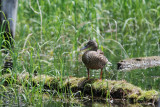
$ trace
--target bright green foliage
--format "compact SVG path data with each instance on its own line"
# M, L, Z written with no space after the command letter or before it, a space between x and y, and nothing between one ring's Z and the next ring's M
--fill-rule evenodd
M152 89L160 90L160 69L159 67L142 70L136 70L129 72L119 72L115 69L117 68L116 63L121 60L127 58L139 57L152 56L156 56L160 55L160 0L149 0L151 1L143 0L19 0L19 4L18 11L16 32L15 41L15 46L14 51L12 55L14 64L13 74L16 73L20 73L24 71L29 72L29 74L33 74L36 70L40 74L45 74L60 78L61 84L63 84L62 76L69 76L82 77L87 75L85 66L81 63L81 56L82 52L79 51L82 45L89 40L93 39L97 41L99 45L99 48L103 50L105 55L112 64L113 65L109 71L104 73L103 77L108 79L117 80L125 79L127 81L135 85L147 90ZM91 71L91 75L95 78L99 78L100 71ZM43 88L40 85L37 90L33 91L41 94ZM1 60L5 57L0 56ZM4 64L1 61L0 64ZM29 94L27 94L29 98Z
M152 56L157 56L160 54L159 41L159 36L160 8L159 6L160 2L154 0L150 1L142 0L144 1L134 0L125 1L123 0L112 0L110 1L100 0L37 0L33 1L29 0L20 0L19 3L17 25L15 43L16 41L16 49L15 49L18 54L17 65L18 72L20 72L25 68L22 68L23 65L28 72L32 72L38 68L38 72L44 74L48 74L60 77L62 77L65 75L69 76L69 75L81 77L82 76L86 76L86 69L80 60L82 52L79 51L84 42L93 39L97 41L100 48L104 51L105 55L108 59L113 65L109 75L109 73L105 73L105 77L111 79L125 79L130 82L142 87L145 89L149 87L159 89L160 85L153 83L158 83L160 79L156 79L159 74L159 67L145 70L137 70L130 73L117 73L116 68L116 63L121 60L127 58L139 57ZM90 72L95 78L99 78L99 71ZM136 77L137 81L138 82L134 82Z

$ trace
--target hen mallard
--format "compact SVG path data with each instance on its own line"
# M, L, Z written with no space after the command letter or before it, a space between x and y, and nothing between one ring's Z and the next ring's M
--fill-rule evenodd
M88 80L89 78L89 73L90 71L88 70L93 69L97 69L95 70L101 69L100 79L102 79L103 68L104 68L108 61L106 57L105 57L103 52L102 51L98 49L98 45L95 41L91 40L90 40L85 47L81 48L81 50L88 49L88 48L90 49L86 51L82 56L82 60L86 67L88 72Z

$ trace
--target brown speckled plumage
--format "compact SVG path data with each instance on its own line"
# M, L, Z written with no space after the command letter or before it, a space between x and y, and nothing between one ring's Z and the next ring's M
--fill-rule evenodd
M103 52L102 51L98 49L98 46L96 42L92 40L90 40L85 47L80 50L83 50L89 48L91 48L85 52L82 57L82 60L86 67L87 67L88 73L88 80L89 78L89 69L101 69L101 71L100 80L102 77L102 73L103 69L108 61L106 57L105 57Z

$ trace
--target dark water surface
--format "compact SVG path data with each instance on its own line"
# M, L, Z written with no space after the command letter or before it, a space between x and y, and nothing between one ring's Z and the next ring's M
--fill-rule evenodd
M125 100L116 100L116 98L113 102L113 100L103 100L99 98L93 99L87 97L82 99L80 98L74 98L74 100L68 99L67 98L65 99L54 98L54 97L51 99L45 99L41 101L43 102L37 101L38 102L33 102L33 104L29 104L29 103L25 101L24 97L20 96L22 95L17 96L13 93L15 92L1 92L0 95L0 106L9 107L29 107L27 106L33 107L31 106L38 107L158 107L158 105L149 104L132 104Z

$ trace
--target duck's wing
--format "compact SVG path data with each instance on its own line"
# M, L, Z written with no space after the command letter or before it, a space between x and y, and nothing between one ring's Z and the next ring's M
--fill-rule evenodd
M104 52L98 49L97 52L99 54L105 55L104 54Z
M82 60L86 66L87 68L96 69L100 69L104 67L108 61L106 57L102 54L99 54L103 51L100 52L99 50L99 52L95 51L89 51L82 56Z
M96 62L94 63L98 63L104 65L108 62L108 59L105 57L103 52L102 51L96 52L95 51L89 54L91 54L90 57L91 55L91 59L92 59Z
M103 62L108 63L108 59L104 56L104 52L98 49L97 52L97 53L100 59L101 57L102 61L105 61Z

